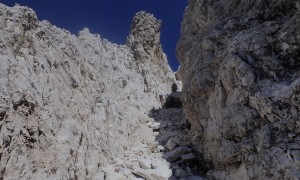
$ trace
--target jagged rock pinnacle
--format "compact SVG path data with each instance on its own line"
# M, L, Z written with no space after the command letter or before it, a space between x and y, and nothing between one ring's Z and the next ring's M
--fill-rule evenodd
M166 77L173 77L171 78L163 78L158 80L165 84L174 83L175 78L174 74L170 68L167 64L168 64L167 58L163 51L160 41L160 32L161 20L157 20L152 14L143 11L136 13L133 19L129 35L128 34L126 45L130 47L133 53L137 64L140 68L138 71L146 78L144 79L145 85L145 91L150 91L151 87L157 87L156 83L152 77L157 77L158 74L166 74ZM155 68L151 69L147 68L149 66L149 62Z
M160 42L160 32L161 20L158 20L151 14L141 11L136 14L133 19L130 32L126 43L135 53L135 57L138 59L146 58L149 56L154 56L160 59L164 59L163 54Z

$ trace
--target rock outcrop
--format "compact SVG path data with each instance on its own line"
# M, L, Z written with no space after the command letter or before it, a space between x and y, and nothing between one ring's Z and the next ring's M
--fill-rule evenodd
M162 88L161 86L163 83L163 87L169 87L163 92L170 92L170 88L169 86L170 82L174 82L174 74L167 63L167 58L162 49L160 42L160 31L161 21L154 18L153 14L149 14L142 11L140 12L134 17L129 36L128 36L127 40L126 45L130 47L133 52L137 64L143 64L140 67L139 72L141 72L144 77L145 87L145 91L154 92Z
M18 6L10 7L0 4L0 179L101 179L105 176L114 179L118 179L115 172L104 166L115 163L119 159L124 158L125 152L136 146L144 140L151 142L155 140L152 129L145 124L151 120L147 114L153 108L161 107L161 97L165 95L171 91L171 86L175 81L175 77L168 66L166 58L160 46L159 35L160 22L149 14L142 12L135 16L126 46L111 43L97 35L91 34L88 29L84 29L76 36L65 30L56 27L45 21L39 21L34 11L27 7ZM136 174L142 173L140 169L135 169ZM129 171L124 169L125 175Z
M181 38L177 47L177 55L181 62L181 68L179 74L183 82L183 102L184 112L191 125L189 136L198 154L206 165L207 177L211 179L300 179L300 12L300 4L298 0L256 0L250 1L228 0L190 0L189 5L185 13L182 27Z

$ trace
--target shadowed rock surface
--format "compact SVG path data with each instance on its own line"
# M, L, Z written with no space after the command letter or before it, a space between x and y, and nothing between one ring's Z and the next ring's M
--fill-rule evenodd
M298 0L256 0L250 1L228 0L190 0L184 16L181 33L181 37L177 47L177 55L181 62L179 74L183 82L183 95L182 99L185 116L191 124L191 129L189 137L199 157L203 157L203 162L208 168L207 179L300 179L300 41L300 5Z

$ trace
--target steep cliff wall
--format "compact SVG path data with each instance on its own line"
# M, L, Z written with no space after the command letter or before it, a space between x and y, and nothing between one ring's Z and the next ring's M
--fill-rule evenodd
M181 62L180 75L184 83L183 96L184 113L191 124L190 138L199 155L205 162L208 178L227 179L300 179L300 42L300 5L298 0L254 0L250 1L230 0L190 0L183 19L181 37L177 49L177 54Z
M161 107L159 95L166 95L171 89L171 85L175 80L160 45L159 36L160 21L156 20L152 15L142 12L135 16L128 42L128 46L112 44L98 35L92 35L86 28L76 36L65 30L56 27L45 21L38 21L35 13L30 8L18 6L10 7L0 4L0 179L10 178L15 179L100 179L103 175L100 170L103 165L110 164L113 159L119 157L124 157L124 151L131 148L135 144L149 137L152 130L143 125L148 121L146 114L154 107ZM148 32L139 37L140 30L135 28L149 28ZM134 50L133 45L141 48ZM137 58L137 54L144 55ZM144 22L138 25L138 21Z

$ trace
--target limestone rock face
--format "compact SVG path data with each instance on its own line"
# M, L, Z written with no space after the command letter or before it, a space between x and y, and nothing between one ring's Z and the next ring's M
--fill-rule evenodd
M127 45L118 45L111 43L97 35L91 34L88 29L84 29L76 36L65 30L56 27L45 21L39 21L34 11L27 7L18 6L10 7L0 4L0 179L101 179L104 175L101 168L116 158L123 158L125 150L129 149L149 136L153 131L141 123L146 118L146 114L154 107L161 107L160 96L168 93L175 80L160 46L159 37L159 21L144 12L135 16ZM142 37L142 27L150 29ZM142 21L144 25L138 25L138 21Z
M162 49L160 41L160 31L161 21L156 19L153 15L142 11L142 12L137 13L133 20L131 27L130 33L127 39L126 45L132 49L136 63L139 66L138 71L143 75L145 84L145 91L150 92L155 92L163 87L167 87L166 92L170 92L170 88L169 84L174 82L174 75L167 63L167 58L165 54ZM161 84L165 84L165 86L161 87Z
M298 0L256 0L250 1L228 0L190 0L184 16L181 33L181 37L177 47L177 54L181 62L179 74L183 82L183 99L184 113L191 124L190 139L198 153L198 157L202 157L207 166L208 178L225 179L300 179L300 42L300 5Z

